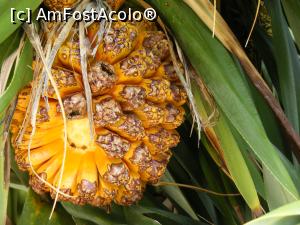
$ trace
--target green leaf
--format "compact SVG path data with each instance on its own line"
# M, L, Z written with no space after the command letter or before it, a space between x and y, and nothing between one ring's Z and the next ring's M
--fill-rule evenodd
M179 188L175 186L163 186L160 188L165 191L168 196L172 199L184 210L188 213L191 217L192 218L197 220L198 218L193 209ZM175 183L175 181L169 171L167 170L164 175L161 179L161 181Z
M25 202L20 219L18 225L42 225L40 224L47 225L74 225L74 223L71 217L59 206L58 205L51 219L49 221L50 212L51 214L52 205L42 201L40 197L36 195L33 191L30 191Z
M266 200L268 204L269 209L272 210L286 204L294 201L294 198L281 187L283 186L278 185L278 184L274 178L269 172L270 171L266 170L263 166L263 174L265 187L266 195Z
M279 149L280 149L284 150L283 139L281 131L281 127L279 126L278 122L275 117L273 112L270 108L268 104L265 104L265 102L263 98L257 91L251 82L248 82L254 102L266 132L267 135L271 142ZM275 74L277 77L276 67L275 69L275 70L271 72L276 72ZM267 74L263 75L269 76L267 71L263 71ZM270 58L271 58L270 51L269 57ZM275 67L277 66L276 65L272 65ZM269 87L272 88L272 85ZM265 51L265 49L262 50Z
M80 206L72 204L73 203L64 202L62 205L68 213L77 218L78 218L93 222L98 225L120 225L124 224L125 219L123 213L122 208L117 206L112 208L111 213L108 213L103 209L90 206Z
M279 90L278 73L275 57L274 50L274 48L271 41L271 37L268 36L262 28L257 26L254 33L253 40L255 49L259 52L261 59L265 64L266 67L268 71L268 74L271 79L273 84L277 90ZM267 83L266 74L263 74L264 77ZM269 83L269 87L272 88L270 84L270 80L267 82Z
M288 20L290 27L291 28L295 38L295 40L298 46L299 49L300 47L300 22L299 24L300 17L300 13L299 15L300 9L300 2L297 0L290 0L288 1L281 1L282 4L284 8L285 14Z
M15 96L18 90L18 79L16 76L22 77L24 72L26 76L26 69L22 68L24 62L29 59L25 57L25 53L27 56L28 50L30 46L29 41L23 50L18 64L16 72L13 77L14 77L14 84L10 86L10 90L4 92L0 97L0 156L0 201L1 199L0 206L0 223L2 224L3 220L5 220L6 216L6 212L8 192L8 187L4 187L4 179L5 167L4 168L5 162L4 150L3 131L4 127L3 126L3 120L5 117L5 113L8 106L10 105L11 101ZM0 44L0 65L2 66L3 61L14 51L16 50L19 44L20 38L20 32L16 31L10 38L10 39ZM29 56L32 57L31 53Z
M89 221L87 221L82 219L74 218L73 216L73 219L76 225L95 225L95 224Z
M4 149L5 148L4 135L3 136L4 130L4 125L0 123L0 224L4 224L6 219L7 204L8 196L8 190L9 190L8 186L5 181L5 165L6 167ZM3 119L0 114L0 121L4 120Z
M140 224L147 225L162 225L159 222L149 218L137 212L139 212L139 211L130 207L125 207L123 208L126 221L129 225L142 225Z
M292 178L294 183L298 190L300 190L300 181L299 172L299 168L297 163L293 164L291 164L289 160L282 154L284 153L279 152L280 157L282 161L287 169L291 178Z
M0 95L0 114L6 109L11 102L12 99L16 96L20 89L26 85L32 78L32 69L30 68L32 64L32 48L30 42L27 40L24 47L22 51L11 81L9 85L3 94L4 95Z
M235 139L227 124L227 122L222 113L221 113L218 121L215 126L215 129L218 137L221 142L221 145L224 151L224 157L228 168L232 178L235 184L245 200L252 211L260 213L260 203L258 197L251 175L249 171L246 163Z
M283 105L287 116L289 120L292 124L294 128L299 134L300 130L299 125L300 127L300 84L296 83L300 81L300 74L299 76L300 66L300 62L298 58L297 50L292 39L286 19L285 19L280 0L273 0L271 1L266 1L272 19L273 41L274 51L277 64L279 80L279 84L280 88L279 92L281 99Z
M274 210L259 218L249 222L244 225L286 225L299 224L300 218L300 201L297 201L283 206L275 210Z
M160 216L169 218L170 219L182 225L207 225L207 223L199 222L201 221L194 220L188 217L183 216L178 214L169 212L164 210L159 209L150 207L136 206L132 206L131 208L136 211L140 213L149 215L154 214L160 215ZM131 225L130 223L129 225Z
M228 125L223 113L221 113L219 119L214 127L213 127L217 135L217 137L220 142L221 147L223 151L224 157L227 167L234 182L240 192L248 204L249 207L255 212L260 212L260 205L258 197L252 178L242 154L234 137ZM208 111L205 108L204 100L201 96L200 90L194 85L192 85L193 92L199 112Z
M7 215L10 219L13 225L14 224L18 224L21 216L23 206L27 197L27 192L22 191L13 189L10 189L9 193L9 197L8 206Z
M21 24L21 22L16 20L16 24L12 23L11 20L12 16L11 15L11 9L16 9L17 13L19 11L24 11L26 14L26 19L27 17L27 8L31 9L33 11L41 4L42 0L29 0L31 1L25 0L8 0L1 2L0 21L0 34L1 32L0 40L0 44L6 40Z
M12 53L18 48L21 37L21 33L22 33L20 29L18 29L13 33L12 33L10 37L5 40L4 42L0 44L0 65L2 65L3 61Z
M212 165L211 161L207 159L204 154L200 154L200 164L205 177L207 181L207 188L216 192L221 193L226 193L226 191L223 184L221 179L219 178L220 174L220 172L214 168L215 165ZM226 224L231 225L236 224L234 215L235 213L233 209L231 208L227 198L211 195L211 197L214 201L214 203L220 211L224 217L223 216L222 220L226 221Z
M182 140L173 152L175 157L170 161L169 166L169 171L172 173L173 177L176 175L177 179L175 179L176 182L190 184L197 186L201 186L200 182L202 177L201 170L198 160L199 150L197 146L198 144L198 139L189 137L190 125L186 122L188 125L188 127L181 127L180 132L181 138ZM213 222L216 223L217 221L217 214L214 203L206 193L200 192L196 192L196 198L192 195L189 199L189 202L193 208L194 211L197 211L197 206L201 211L201 215L204 216L206 211ZM180 190L185 193L185 197L187 192L191 195L191 191L182 189ZM196 142L192 146L192 139ZM202 204L205 210L202 210ZM178 177L184 178L179 180ZM218 210L222 212L222 208Z
M191 9L186 6L182 1L168 0L168 4L162 0L149 2L155 7L159 14L167 25L172 28L172 31L181 47L196 70L202 77L221 109L229 120L249 145L260 161L264 164L279 183L296 199L298 198L298 192L294 184L280 158L277 151L270 142L266 134L251 97L249 88L243 78L244 76L239 65L235 63L232 57L220 42L212 37L211 33L208 29Z
M242 154L244 158L248 168L251 174L251 176L254 182L256 190L263 199L266 199L266 195L265 191L264 182L261 173L260 169L256 163L255 163L254 155L252 158L253 153L250 151L249 150L251 149L248 145L236 130L231 125L231 131L236 139Z

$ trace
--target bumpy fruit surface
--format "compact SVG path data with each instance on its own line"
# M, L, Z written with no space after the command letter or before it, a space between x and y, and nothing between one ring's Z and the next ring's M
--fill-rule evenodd
M60 11L64 9L65 8L72 8L81 0L43 0L44 4L46 5L48 9L52 10L56 10ZM114 10L118 9L125 1L126 0L107 0L108 5Z
M59 194L59 200L72 202L76 204L89 204L97 206L105 206L113 202L123 205L130 205L141 199L143 191L147 183L156 183L163 174L171 155L170 149L178 144L180 136L175 129L183 122L184 112L182 106L186 100L186 94L177 77L170 59L168 42L164 34L156 28L154 24L125 22L114 22L99 46L94 59L89 58L87 75L92 94L93 122L95 132L94 140L91 140L89 122L87 114L87 107L80 62L79 38L75 30L58 51L52 70L52 74L63 100L64 109L67 117L67 151L64 170L59 190L67 195ZM30 97L31 87L24 88L19 95L17 107L14 115L11 129L13 134L13 141L17 163L20 169L29 171L30 177L30 184L37 193L50 192L52 197L56 196L56 191L43 181L46 181L54 187L58 187L62 167L64 147L64 125L59 104L53 88L49 83L47 94L49 100L48 104L41 98L38 111L35 133L31 141L30 160L27 152L32 126L26 129L21 144L16 144L17 135L21 128ZM98 25L95 23L88 28L87 35L91 42L91 46L95 46ZM40 177L34 174L32 168Z
M45 0L43 1L46 6L51 10L59 10L59 11L64 9L65 8L73 8L76 4L76 3L80 2L77 0Z

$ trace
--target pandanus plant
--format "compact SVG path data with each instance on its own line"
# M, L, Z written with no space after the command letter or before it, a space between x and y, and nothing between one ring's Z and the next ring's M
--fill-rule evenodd
M1 154L0 159L0 218L2 224L164 224L296 224L299 220L299 197L300 185L298 164L300 157L299 117L300 103L299 19L300 15L300 5L296 0L286 1L261 1L247 0L243 2L233 0L209 1L183 0L159 0L153 1L125 0L65 0L3 1L0 13L1 20L0 55L1 70L0 81ZM52 11L61 11L65 8L82 11L90 9L112 11L133 9L142 11L150 7L154 8L159 17L154 21L147 21L145 17L140 21L75 21L73 17L67 21L52 22L36 21L31 24L13 24L10 20L11 8L37 10L41 8Z

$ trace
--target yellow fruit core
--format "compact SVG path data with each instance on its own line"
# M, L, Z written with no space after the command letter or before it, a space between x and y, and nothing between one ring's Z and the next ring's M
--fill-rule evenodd
M76 148L80 148L84 150L93 149L92 146L94 142L94 141L91 140L90 131L89 121L88 118L82 118L84 119L68 120L67 125L67 137L69 145Z

